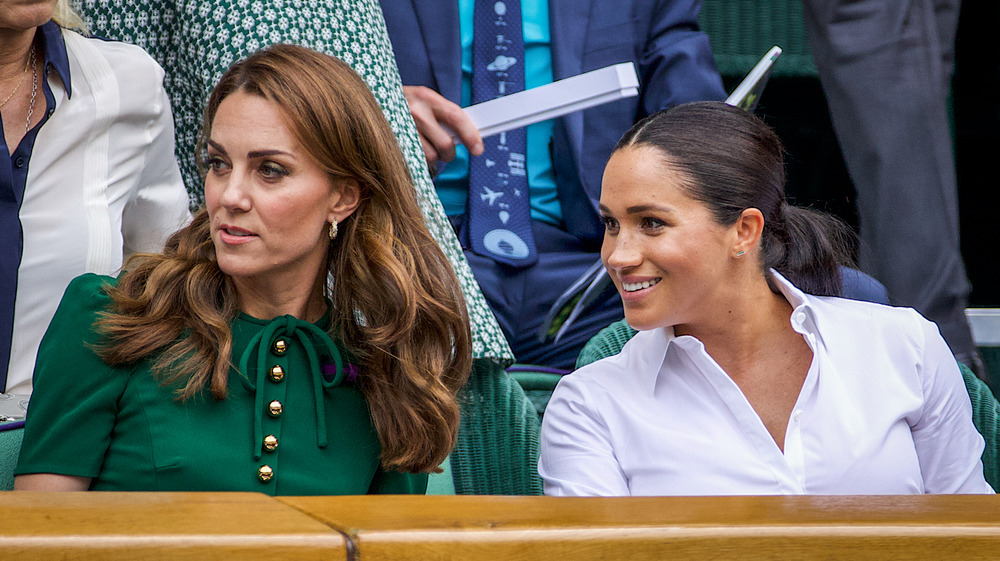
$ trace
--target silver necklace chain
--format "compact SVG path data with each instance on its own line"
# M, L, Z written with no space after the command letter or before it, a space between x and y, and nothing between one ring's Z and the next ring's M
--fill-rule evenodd
M30 63L32 70L32 88L26 122L25 129L25 134L27 134L30 127L30 125L37 94L37 69L34 46L33 45L30 55Z

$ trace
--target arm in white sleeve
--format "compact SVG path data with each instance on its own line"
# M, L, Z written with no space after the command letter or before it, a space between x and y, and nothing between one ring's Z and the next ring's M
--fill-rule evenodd
M626 496L630 494L627 481L614 452L609 429L597 410L588 385L571 374L561 380L546 408L541 431L541 450L538 470L544 481L545 494L556 496Z
M167 237L186 224L190 217L189 198L180 173L174 150L174 128L170 102L162 84L163 71L157 66L157 81L151 85L153 93L144 95L151 98L154 108L146 133L148 143L143 166L136 188L123 213L122 230L125 256L138 252L160 252Z
M937 494L992 494L993 490L985 480L981 458L984 447L984 440L973 423L970 399L960 370L954 357L933 323L922 319L925 341L921 377L924 399L924 404L920 418L911 428L926 493Z

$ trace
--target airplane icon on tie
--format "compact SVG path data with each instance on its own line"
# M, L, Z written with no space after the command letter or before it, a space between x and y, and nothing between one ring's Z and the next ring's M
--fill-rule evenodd
M491 190L488 186L483 186L484 194L480 194L481 200L488 201L490 207L492 207L496 199L502 196L505 192L499 192Z

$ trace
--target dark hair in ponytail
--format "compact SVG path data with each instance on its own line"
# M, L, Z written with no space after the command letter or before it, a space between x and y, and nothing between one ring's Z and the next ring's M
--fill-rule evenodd
M784 191L785 177L782 144L771 128L752 114L719 102L695 102L677 106L649 116L632 127L616 145L614 152L630 147L645 146L659 150L667 163L688 177L687 188L691 196L707 206L718 223L729 226L734 223L746 208L756 208L763 214L765 222L761 240L761 267L771 284L769 269L774 268L805 292L827 296L839 296L841 292L840 265L852 265L850 243L853 233L843 222L827 214L787 204Z

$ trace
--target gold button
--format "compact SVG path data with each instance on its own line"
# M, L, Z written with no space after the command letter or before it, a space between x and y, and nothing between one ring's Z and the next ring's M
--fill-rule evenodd
M274 474L273 469L267 465L263 465L259 467L257 476L260 481L266 483L272 478Z
M273 382L277 383L282 381L285 375L283 368L279 365L274 365L271 369L269 373L269 379Z
M273 344L272 348L272 352L276 355L280 356L284 355L287 351L287 342L283 339L277 339Z
M282 404L279 401L275 400L269 403L269 414L273 417L278 417L282 414L283 410Z
M269 435L263 438L263 445L265 450L270 452L275 450L278 446L278 439L273 435Z

